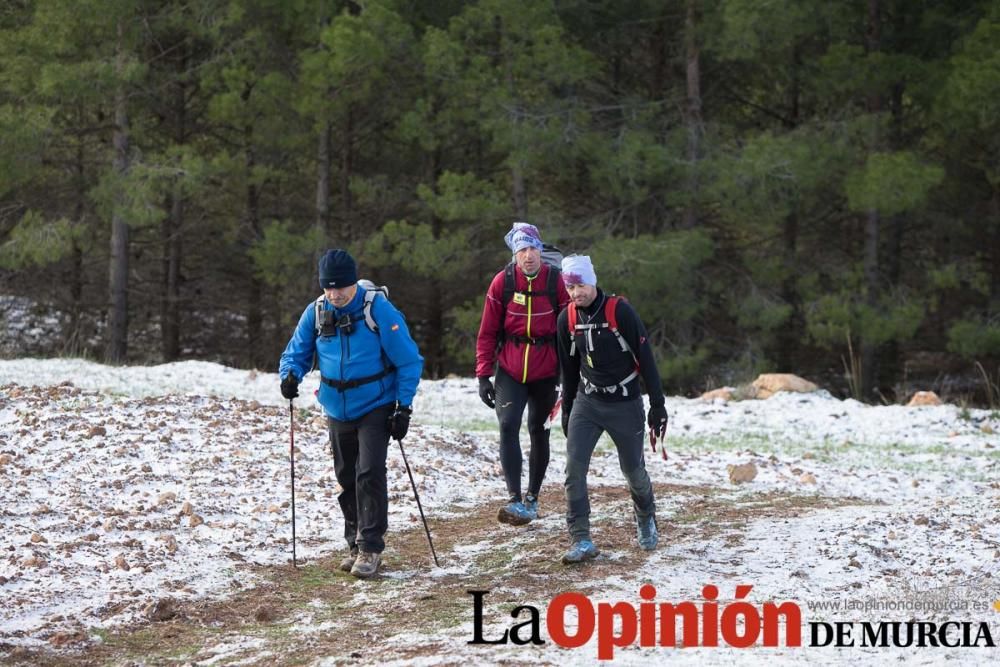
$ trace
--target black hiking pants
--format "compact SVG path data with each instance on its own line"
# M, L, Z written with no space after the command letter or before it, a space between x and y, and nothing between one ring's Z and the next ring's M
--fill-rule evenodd
M566 520L572 540L590 539L590 506L587 482L587 476L592 455L600 436L606 431L616 446L620 467L626 480L637 518L644 519L655 515L655 501L651 482L645 468L644 455L645 422L642 400L637 396L635 400L614 402L601 400L581 392L573 404L569 419L567 441L567 463L565 487L567 506Z
M525 405L528 409L528 430L530 443L528 493L538 496L550 458L549 430L545 428L545 423L557 399L557 377L548 378L524 384L520 383L503 370L498 368L495 380L495 408L499 423L500 439L500 460L509 496L519 502L522 498L521 480L523 459L519 436Z
M388 420L393 408L392 403L376 408L359 419L351 421L339 421L328 417L328 426L335 459L335 473L342 490L338 498L344 519L344 537L353 552L357 547L366 552L380 553L385 549L384 536L388 527L388 506L386 460L389 441Z

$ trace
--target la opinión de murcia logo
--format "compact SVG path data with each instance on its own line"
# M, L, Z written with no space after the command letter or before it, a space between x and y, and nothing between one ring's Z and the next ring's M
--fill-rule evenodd
M747 600L753 585L737 585L733 602L718 604L719 588L710 584L702 587L703 602L655 602L656 588L648 583L639 589L640 602L595 602L580 592L561 593L552 599L545 610L544 626L549 639L562 648L580 648L596 637L597 659L613 660L615 650L635 645L643 648L662 647L752 647L802 647L802 613L796 601L766 602L757 607ZM808 623L810 647L996 647L987 622L899 622L871 621L830 623L818 621ZM486 638L484 627L484 602L489 590L467 590L473 598L473 636L468 645L543 645L541 612L537 607L525 604L514 607L509 614L516 622L496 635Z

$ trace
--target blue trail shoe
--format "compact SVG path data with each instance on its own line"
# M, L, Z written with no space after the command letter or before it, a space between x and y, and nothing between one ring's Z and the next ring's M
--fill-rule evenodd
M529 493L525 495L524 503L523 503L527 514L531 520L537 519L538 513L538 498L534 495Z
M658 533L655 519L655 515L643 518L637 516L637 534L639 546L644 550L654 550L658 543Z
M532 521L533 517L528 511L523 503L519 501L512 501L499 509L498 514L498 522L516 526L524 525Z
M584 539L574 542L570 549L566 551L561 560L562 564L573 564L595 559L599 555L599 551L590 539Z

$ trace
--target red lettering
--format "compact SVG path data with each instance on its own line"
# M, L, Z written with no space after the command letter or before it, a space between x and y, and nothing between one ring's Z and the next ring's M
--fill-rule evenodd
M614 648L628 646L635 641L637 626L635 609L631 604L623 602L613 604L603 603L598 604L598 659L603 660L609 660L613 658ZM621 620L621 635L614 635L615 617Z
M778 633L779 627L778 616L783 615L785 626L785 647L801 646L801 611L798 605L792 602L785 602L779 605L769 602L763 605L763 646L778 646Z
M652 647L656 645L656 624L655 619L656 609L656 605L649 602L640 603L640 646L647 647ZM640 596L643 600L652 601L656 595L656 590L652 585L646 584L641 587L639 591Z
M553 641L558 645L564 648L577 648L588 642L593 634L595 625L595 616L593 606L588 598L581 593L573 592L558 594L550 603L547 611L546 622L548 632ZM577 613L577 632L571 636L566 632L565 623L565 611L568 606L575 606Z
M702 645L706 647L718 647L718 626L717 613L718 605L713 602L707 602L703 605L702 616ZM713 585L707 585L703 587L702 595L707 600L713 601L717 599L718 593L718 588Z
M698 615L698 608L691 602L682 602L677 604L664 603L660 605L660 646L676 647L676 618L681 615L683 622L683 640L681 647L698 647L698 629L697 625Z

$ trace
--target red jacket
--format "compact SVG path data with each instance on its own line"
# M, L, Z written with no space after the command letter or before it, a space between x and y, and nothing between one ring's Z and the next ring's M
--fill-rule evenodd
M497 272L487 291L477 343L476 376L481 377L492 375L497 358L496 345L499 333L503 331L504 343L499 353L499 366L519 382L526 383L558 375L558 356L555 339L558 311L553 311L546 289L550 267L543 263L538 273L530 280L515 266L515 294L505 308L503 303L504 271ZM569 303L569 297L562 280L558 280L556 293L560 312ZM512 339L514 337L549 338L551 342L532 344ZM528 291L541 293L535 296L523 295ZM519 292L525 303L520 303Z

